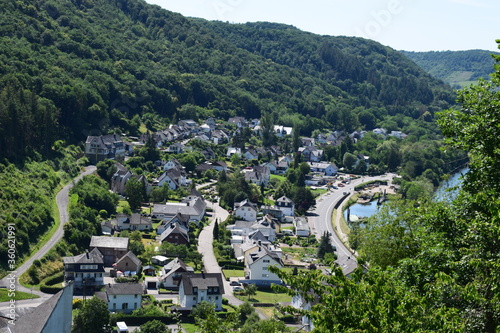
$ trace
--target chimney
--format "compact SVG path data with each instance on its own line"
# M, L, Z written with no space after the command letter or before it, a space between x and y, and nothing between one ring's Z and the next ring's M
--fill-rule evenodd
M203 270L201 273L202 274L202 278L205 279L206 278L205 273Z
M89 255L88 248L86 251L86 258L89 259L90 258Z

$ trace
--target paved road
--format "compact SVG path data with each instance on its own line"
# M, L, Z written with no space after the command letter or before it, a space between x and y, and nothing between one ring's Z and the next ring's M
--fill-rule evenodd
M336 246L338 258L336 261L338 265L343 269L344 274L348 274L357 268L358 264L356 260L356 257L350 249L341 241L340 237L344 238L344 242L346 236L342 234L338 235L336 231L341 228L334 228L334 223L338 223L339 218L336 222L331 220L332 215L335 204L342 198L344 192L348 192L352 194L355 186L373 180L387 180L392 179L392 174L385 175L374 177L364 177L354 180L349 184L342 188L332 191L330 191L320 197L317 201L316 209L312 212L314 216L309 218L310 224L312 227L312 232L319 238L327 230L331 235L331 241L332 245ZM341 211L341 205L338 210ZM343 201L346 202L347 198Z
M224 209L217 203L208 202L208 207L210 207L214 210L209 218L210 224L203 229L200 234L198 240L198 252L202 254L205 272L210 273L222 273L222 269L218 264L213 251L213 231L215 220L221 221L225 221L229 215L228 211ZM244 302L234 296L232 292L232 286L229 285L230 282L223 279L224 287L224 293L223 297L226 298L231 305L238 306L244 303ZM259 311L256 311L261 319L268 319L265 315Z
M60 223L58 228L49 241L41 248L30 258L25 261L21 266L16 269L16 277L18 278L30 268L34 260L40 259L63 237L64 233L63 228L64 224L68 222L69 218L68 212L69 192L73 185L83 177L96 171L96 166L88 166L83 170L79 176L75 178L72 182L63 187L58 193L56 197L57 206L59 211ZM18 301L17 304L21 305L25 304L31 304L26 306L32 306L37 303L39 304L53 295L49 294L46 294L37 290L33 290L22 286L16 281L17 286L16 287L18 291L29 292L40 296L42 297L29 302L28 301L24 302ZM9 282L7 279L9 276L8 274L4 279L0 280L0 286L7 286Z

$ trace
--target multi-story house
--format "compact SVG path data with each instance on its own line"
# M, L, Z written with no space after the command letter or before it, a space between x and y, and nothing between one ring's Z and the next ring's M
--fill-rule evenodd
M102 253L97 249L92 249L94 250L76 256L63 258L64 270L64 277L66 283L73 281L74 291L75 294L81 294L90 295L104 286L104 262Z
M201 302L205 301L211 303L215 306L215 310L218 311L222 310L222 296L224 292L223 278L221 273L186 273L181 276L179 284L179 295L180 305L182 308L191 309Z

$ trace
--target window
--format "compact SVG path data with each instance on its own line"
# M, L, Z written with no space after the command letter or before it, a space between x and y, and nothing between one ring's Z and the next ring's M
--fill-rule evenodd
M218 300L220 298L217 296L216 295L215 300Z
M128 309L128 303L123 303L122 306L122 310L124 310Z
M113 299L116 299L116 295L113 295Z
M137 303L134 303L134 309L137 309Z
M196 301L196 297L193 297L193 301Z
M116 309L116 303L113 303L113 309Z
M198 288L197 287L193 287L193 294L197 294L198 292Z
M267 271L268 269L268 267L266 266L261 268L263 269L261 270Z
M269 277L269 274L262 274L262 277Z
M269 260L263 260L264 263L269 263L271 261Z
M137 298L139 296L136 294L135 293L134 298Z

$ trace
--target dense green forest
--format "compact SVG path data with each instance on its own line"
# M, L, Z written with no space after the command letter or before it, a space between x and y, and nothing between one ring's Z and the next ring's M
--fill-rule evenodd
M493 72L492 67L495 61L492 55L500 53L483 50L468 50L466 51L439 51L419 52L401 51L408 57L430 74L437 78L442 80L455 88L461 88L470 85L480 78L488 80Z
M161 119L157 126L176 119L214 116L225 119L234 114L258 119L263 112L271 112L276 120L288 125L297 121L303 121L302 133L307 134L319 127L343 129L350 131L358 128L357 115L363 111L371 112L378 121L400 114L416 119L427 112L431 115L455 102L451 90L424 72L400 53L372 41L356 38L317 36L289 26L264 23L238 25L190 19L138 0L11 1L2 0L0 19L0 155L10 159L22 157L34 150L49 153L51 143L60 138L74 144L83 141L87 135L113 131L136 134L142 118L153 115Z

